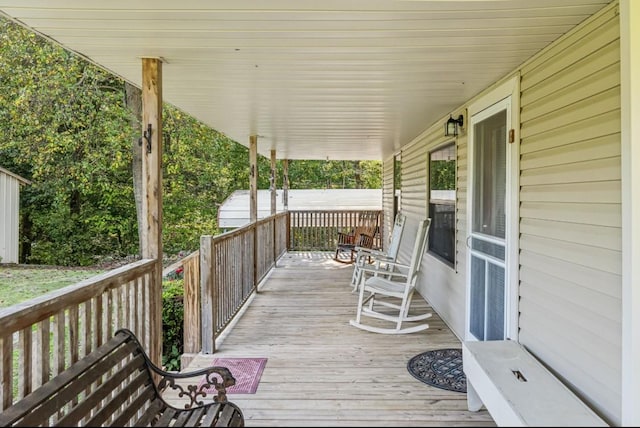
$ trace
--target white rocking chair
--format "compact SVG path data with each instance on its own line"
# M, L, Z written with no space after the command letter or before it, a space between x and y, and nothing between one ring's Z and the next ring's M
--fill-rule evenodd
M363 272L361 269L368 262L379 267L382 262L395 262L398 254L406 220L406 216L398 212L395 219L387 252L365 247L356 247L357 252L351 282L353 288L353 292L357 291Z
M387 334L398 334L415 332L427 329L429 325L425 323L403 328L403 322L415 322L424 320L432 316L430 312L417 315L409 315L409 311L426 246L431 219L427 219L420 221L410 263L408 266L389 261L385 267L361 267L362 272L374 275L369 277L362 275L359 286L359 295L356 320L350 320L351 325L371 332ZM361 320L363 315L395 323L395 328L386 328L363 324ZM386 312L380 312L376 305L387 308ZM388 311L389 307L393 311Z

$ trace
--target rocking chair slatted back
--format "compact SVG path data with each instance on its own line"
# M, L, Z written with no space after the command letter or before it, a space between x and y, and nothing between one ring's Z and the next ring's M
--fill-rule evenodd
M406 221L406 217L402 213L398 212L395 218L393 229L387 251L377 250L362 246L356 248L357 252L354 269L352 276L351 284L353 287L353 291L357 291L357 286L360 282L362 271L360 268L367 262L380 264L382 262L395 262L398 254Z
M355 263L356 247L373 248L376 233L378 228L379 220L379 213L375 211L364 211L358 215L358 224L348 233L338 232L338 240L334 260L343 263ZM346 260L340 256L346 253L350 256Z

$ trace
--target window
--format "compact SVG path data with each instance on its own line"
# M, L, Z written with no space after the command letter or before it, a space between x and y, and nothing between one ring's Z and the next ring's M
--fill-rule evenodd
M401 154L399 154L394 156L393 171L393 189L394 194L393 203L393 219L395 217L400 208L401 181Z
M451 266L455 266L455 216L456 188L456 163L455 144L451 143L429 153L429 215L432 220L429 235L429 252L433 254Z

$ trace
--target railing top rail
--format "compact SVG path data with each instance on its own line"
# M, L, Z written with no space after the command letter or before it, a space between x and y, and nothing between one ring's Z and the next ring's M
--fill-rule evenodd
M216 235L202 235L205 236L210 236L215 241L229 239L238 235L240 235L264 223L266 223L276 218L286 216L288 212L282 212L274 215L269 216L259 220L253 223L249 223L238 228Z
M281 212L279 213L274 214L276 215L271 215L267 217L260 219L259 218L256 222L256 224L264 223L269 221L275 218L282 217L287 215L287 212Z
M95 276L76 283L0 310L0 323L2 330L0 334L7 335L27 327L45 319L71 305L77 305L101 294L105 291L132 280L151 270L156 263L156 259L143 259Z
M174 271L178 268L189 262L191 259L195 258L199 258L199 250L196 250L191 253L181 259L180 259L169 266L163 269L163 276L165 276L170 273Z
M380 209L366 210L355 210L351 209L347 210L331 209L307 209L305 210L289 210L290 213L355 213L372 212L381 213L384 211Z

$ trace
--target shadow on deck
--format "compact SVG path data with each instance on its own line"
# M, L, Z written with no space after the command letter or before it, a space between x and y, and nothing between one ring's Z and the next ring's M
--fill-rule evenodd
M493 420L485 410L476 413L467 411L466 395L429 386L415 379L405 368L411 357L427 350L462 346L457 338L435 313L429 320L430 328L421 332L403 335L384 335L363 331L348 324L355 315L357 297L349 284L353 266L334 262L333 253L311 252L295 252L285 254L260 288L260 293L253 297L239 318L217 342L217 352L212 355L198 355L184 371L210 366L214 357L267 357L268 361L255 394L229 394L229 400L239 405L245 415L246 426L495 426ZM412 306L422 311L428 304L417 294Z

